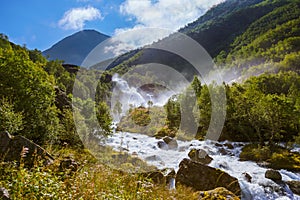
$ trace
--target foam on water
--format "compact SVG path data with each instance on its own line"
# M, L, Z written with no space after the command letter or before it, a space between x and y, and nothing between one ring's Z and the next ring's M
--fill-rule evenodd
M123 132L118 132L106 139L106 144L114 148L115 150L124 149L128 150L128 154L134 154L148 163L155 166L160 169L171 168L178 170L179 164L184 158L188 158L189 151L194 148L205 150L213 159L209 166L221 169L238 179L243 192L243 196L242 199L264 200L275 199L281 200L290 199L300 200L300 196L294 195L286 185L279 185L269 179L265 179L265 173L267 169L262 167L251 161L239 161L239 155L244 144L242 143L231 143L234 148L230 149L224 145L221 147L214 144L217 142L209 141L199 141L195 140L189 141L177 141L178 145L176 149L161 148L158 147L158 142L163 141L146 135ZM283 181L300 180L300 174L295 173L284 170L280 170ZM244 173L249 174L252 178L251 183L246 180ZM227 154L223 155L219 152L222 148L226 150ZM222 145L229 142L221 142ZM172 187L176 186L174 182Z

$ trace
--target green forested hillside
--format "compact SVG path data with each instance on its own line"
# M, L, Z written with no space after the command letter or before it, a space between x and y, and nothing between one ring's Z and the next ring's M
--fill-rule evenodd
M290 1L290 2L273 10L273 11L262 17L250 25L244 33L235 38L234 42L231 44L229 50L220 52L216 59L219 65L223 63L229 67L248 68L252 66L256 66L256 68L261 68L263 72L264 64L268 63L267 68L273 68L273 70L289 70L299 71L296 65L299 55L299 25L300 1Z
M270 12L275 8L280 6L286 2L282 1L276 1L265 3L259 3L263 1L239 1L237 4L237 1L227 1L222 4L218 5L219 9L228 9L233 11L218 16L218 11L216 14L217 16L211 20L206 21L201 23L201 20L197 20L195 26L194 24L191 28L188 26L181 30L180 31L186 34L194 39L198 42L209 52L212 57L214 57L222 50L227 50L236 37L243 33L247 28L250 25L257 20ZM212 8L211 10L212 14L216 8Z
M242 70L252 67L253 74L258 74L267 69L270 71L270 64L274 72L279 69L288 70L286 69L298 70L294 65L299 59L299 41L298 43L299 32L300 0L257 0L245 1L229 0L212 8L204 15L197 20L180 29L179 32L186 34L198 42L212 57L220 68L235 68L241 76ZM165 64L170 66L179 71L187 71L192 67L175 55L155 49L141 49L141 50L133 52L131 57L125 56L121 56L117 58L117 62L112 63L109 68L125 66L127 68L134 65L146 63L151 61ZM169 41L167 38L159 42L162 44ZM150 59L151 57L155 59L154 61Z
M34 141L39 144L59 144L67 142L75 146L81 146L82 145L76 132L73 118L71 104L74 80L76 75L68 72L62 65L62 61L47 61L38 50L29 50L16 44L10 43L7 37L2 34L0 40L0 88L0 131L8 131L14 135L22 135ZM82 75L81 80L76 82L75 87L78 87L85 97L82 101L75 101L78 107L82 106L93 109L89 96L90 92L88 86L91 82L89 77L96 76L93 71L88 75ZM104 113L106 109L104 105L100 102L96 107ZM111 118L107 117L101 123L110 123ZM103 130L110 132L110 126ZM93 120L88 118L86 123Z

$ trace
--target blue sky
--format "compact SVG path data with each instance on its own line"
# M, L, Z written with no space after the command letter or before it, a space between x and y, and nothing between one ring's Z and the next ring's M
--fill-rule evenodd
M124 31L146 27L165 28L174 31L199 17L208 9L223 0L128 0L2 0L0 10L0 33L6 34L11 41L21 45L25 44L30 49L36 48L40 50L45 50L50 47L55 43L67 36L83 29L94 29L102 33L112 36Z

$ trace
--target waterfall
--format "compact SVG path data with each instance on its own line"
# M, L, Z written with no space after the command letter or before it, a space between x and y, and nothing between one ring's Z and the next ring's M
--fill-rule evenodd
M141 106L146 107L148 106L148 102L151 101L153 104L153 106L163 106L168 100L172 95L176 94L176 92L172 90L167 90L167 89L155 95L149 92L140 89L142 85L139 87L132 85L129 84L125 79L121 77L117 74L116 74L112 77L112 81L115 82L115 86L113 90L112 99L112 110L114 121L116 122L120 121L120 118L126 114L130 108L133 108ZM116 111L115 107L119 105L120 107L119 112L116 112Z

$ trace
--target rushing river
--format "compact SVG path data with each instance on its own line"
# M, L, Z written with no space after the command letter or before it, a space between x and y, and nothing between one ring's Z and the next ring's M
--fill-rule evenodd
M189 141L181 141L177 140L178 147L171 149L163 145L158 146L158 143L162 144L162 140L157 139L146 135L123 132L117 132L106 139L105 144L112 147L116 150L126 151L130 154L137 156L145 161L150 165L154 165L159 169L164 169L169 168L178 170L179 164L184 158L188 158L188 154L191 149L203 149L214 159L208 166L221 169L239 180L239 183L242 190L242 199L249 200L260 200L287 199L300 200L300 196L293 194L285 184L279 185L269 179L265 179L265 173L267 169L262 167L251 161L239 161L239 155L245 143L225 142L220 142L208 141L199 141L195 140ZM122 106L121 108L122 112L113 117L117 123L121 117L125 115L131 105L135 106L144 105L150 100L156 105L162 106L175 92L164 92L155 98L150 95L144 95L135 87L131 85L124 79L116 75L112 78L116 85L113 92L112 104L114 105L119 101ZM283 181L300 180L300 174L287 171L288 170L280 170ZM246 180L245 173L249 174L252 178L251 183Z
M199 141L195 140L189 141L177 141L178 147L174 149L162 148L158 148L158 142L163 141L146 135L123 132L118 132L106 139L106 144L114 148L115 150L124 149L130 154L136 155L151 165L153 165L160 169L171 168L178 170L179 164L183 158L188 158L188 154L191 149L203 149L214 159L208 166L221 169L238 179L243 192L242 199L249 200L251 199L256 200L291 199L300 200L300 196L294 195L286 185L279 185L269 179L265 179L266 168L261 167L254 162L248 161L239 161L239 155L244 144L242 143L230 143L234 148L230 148L224 143L229 144L228 142L218 142L217 146L215 141ZM280 170L283 181L300 180L300 174L287 171L288 170ZM251 183L247 181L243 173L248 173L252 178Z

